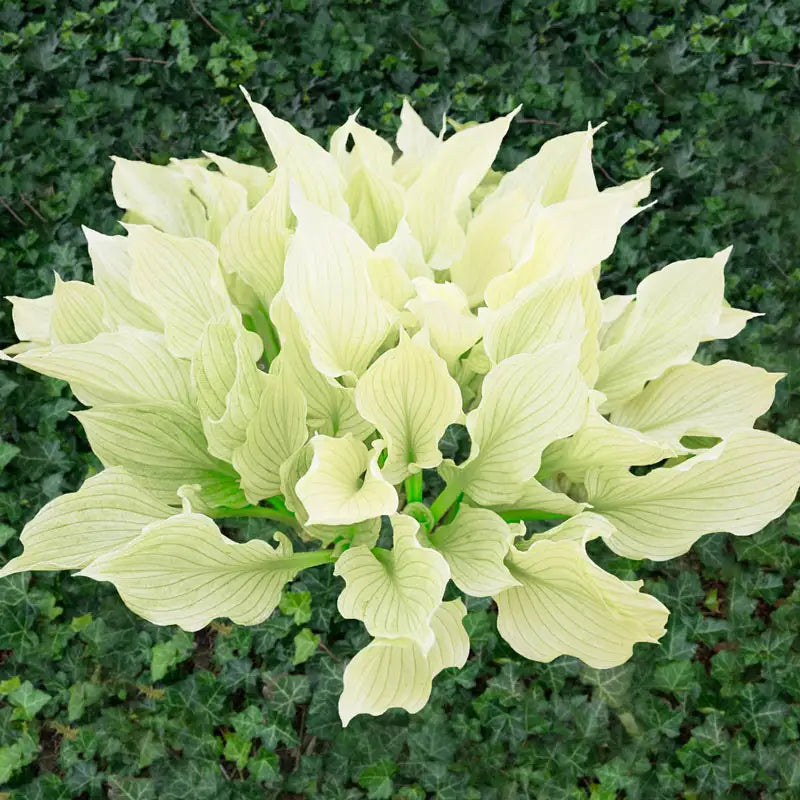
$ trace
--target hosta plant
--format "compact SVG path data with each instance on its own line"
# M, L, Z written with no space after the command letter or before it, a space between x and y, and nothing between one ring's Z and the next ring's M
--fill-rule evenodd
M636 642L658 642L669 611L637 582L623 580L593 564L585 547L595 538L624 558L664 560L682 555L705 533L752 534L787 510L800 484L800 446L752 426L769 407L780 375L735 361L694 362L700 342L735 336L754 314L730 307L723 298L723 272L729 251L669 264L645 277L634 295L601 297L597 279L623 224L643 211L651 175L599 192L592 173L592 129L555 138L506 175L490 169L514 114L434 135L406 103L394 147L352 117L334 133L327 150L257 103L250 103L277 165L271 172L210 153L160 166L116 158L111 180L115 201L125 210L122 236L85 230L95 283L57 280L52 295L35 299L10 298L19 341L4 357L67 382L86 409L76 413L104 470L45 506L21 533L24 551L0 572L70 569L85 577L113 583L128 608L154 623L198 630L219 616L253 626L272 614L286 585L304 569L332 569L342 582L338 611L362 622L373 639L346 667L339 712L345 725L354 715L423 707L439 670L464 665L470 647L457 594L495 599L499 632L520 656L545 662L567 653L598 669L624 663ZM219 525L236 516L264 517L281 531L242 543L227 537ZM459 463L443 458L440 442L452 425L468 432L469 452Z

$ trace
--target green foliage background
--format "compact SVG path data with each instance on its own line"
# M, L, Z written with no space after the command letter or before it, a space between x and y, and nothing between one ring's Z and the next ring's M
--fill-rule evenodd
M708 255L732 242L727 294L732 303L764 312L736 341L706 348L706 359L730 356L788 373L764 426L800 440L800 4L781 2L555 0L551 2L294 0L245 4L231 0L27 2L8 0L0 7L0 199L0 292L33 296L51 290L53 269L66 278L87 279L89 266L79 224L112 233L118 213L110 197L110 153L158 162L208 151L267 165L267 150L236 86L240 83L300 128L321 139L359 106L362 120L391 136L404 93L434 127L442 117L483 120L524 104L502 154L502 166L511 167L551 136L608 119L594 150L601 183L619 182L662 166L654 186L659 205L634 219L604 275L604 291L629 291L645 273L674 259ZM50 572L0 581L0 788L0 797L35 799L420 798L508 800L519 798L800 798L800 585L800 516L791 514L750 539L707 536L691 554L672 563L639 565L606 555L603 562L625 578L636 569L673 614L661 646L639 645L630 664L600 673L566 657L548 665L522 662L499 640L489 602L472 601L467 621L474 651L464 671L440 675L425 711L356 719L344 732L337 721L336 701L346 660L366 639L358 624L336 619L337 580L320 567L299 579L280 612L255 629L216 625L195 635L149 625L129 614L109 586ZM70 412L76 405L63 384L5 366L0 373L0 539L5 559L18 553L17 532L43 503L77 487L94 461ZM0 313L0 345L14 340L6 303ZM261 522L231 532L242 539L268 533Z

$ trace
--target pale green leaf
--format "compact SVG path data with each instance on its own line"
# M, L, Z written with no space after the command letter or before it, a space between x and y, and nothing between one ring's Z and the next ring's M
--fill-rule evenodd
M716 446L671 468L659 468L643 476L634 476L626 472L597 470L587 474L585 482L589 504L612 523L618 531L606 541L614 551L628 558L670 559L686 552L703 535L715 532L728 532L740 536L753 534L784 512L793 501L800 485L800 445L764 431L740 429Z
M366 446L351 435L339 438L317 435L311 441L313 456L309 469L296 485L296 494L308 512L308 525L347 525L383 515L394 513L397 509L398 497L394 488L381 474L377 461L385 445L379 440L373 443L371 452Z
M510 574L504 562L515 537L524 532L524 526L510 525L495 513L487 509L475 508L462 504L453 522L436 529L430 538L431 545L444 556L449 566L453 582L466 594L476 597L489 596L520 583Z
M279 544L276 548L261 540L252 540L242 544L233 542L222 535L213 520L198 513L182 513L148 526L142 534L123 548L95 560L78 574L95 580L113 582L125 604L138 615L157 625L177 625L188 631L198 631L216 618L227 617L237 624L254 625L264 621L278 605L283 587L300 570L291 560L292 550L290 541L281 534L275 534Z
M176 511L148 492L140 482L118 467L105 470L86 480L77 492L65 494L47 503L21 532L20 540L24 547L23 554L8 562L0 572L0 577L27 570L48 570L81 568L87 566L95 558L123 546L140 534L145 526L157 520L171 516Z
M393 530L393 546L391 550L361 546L350 547L337 560L333 573L344 578L346 586L338 597L338 609L344 618L362 620L372 636L391 639L409 639L419 644L427 654L434 642L434 633L431 628L431 619L440 604L450 573L447 563L439 553L420 544L417 538L419 526L416 520L404 515L393 515L391 519Z
M438 443L448 425L456 420L461 411L461 395L458 385L449 375L446 364L431 348L424 337L416 336L413 341L402 331L399 344L376 360L361 378L356 387L356 402L359 413L376 427L387 446L387 458L382 468L385 479L392 484L397 484L413 473L438 466L442 459Z
M96 286L79 281L63 281L56 273L50 321L51 341L53 345L88 342L101 333L112 330L112 326L107 318L105 301L101 292Z
M571 539L553 540L541 539L533 542L526 552L512 550L507 560L511 574L522 584L496 595L499 634L521 655L532 660L548 662L562 655L576 656L593 668L608 668L620 665L631 658L635 642L656 642L664 634L668 611L655 597L639 592L641 582L625 582L602 570L589 559L582 541Z

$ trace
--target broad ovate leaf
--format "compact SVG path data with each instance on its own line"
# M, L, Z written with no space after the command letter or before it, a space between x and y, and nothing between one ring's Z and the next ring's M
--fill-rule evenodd
M467 425L472 441L472 449L468 460L453 470L447 481L453 481L478 504L491 506L515 502L521 493L521 484L534 477L539 468L543 449L553 441L571 435L581 426L588 409L588 392L577 367L577 352L565 345L556 345L535 354L519 354L506 359L492 369L484 379L482 399L478 408L467 414Z
M351 547L340 556L333 572L343 578L346 585L339 596L338 608L343 617L362 620L371 636L390 639L408 639L416 642L426 654L434 644L434 633L430 624L436 609L440 606L450 573L447 562L437 551L422 546L417 538L419 523L407 515L392 515L393 545L391 550L361 546Z
M594 510L608 519L618 531L606 541L614 551L628 558L647 558L660 561L682 555L703 535L715 532L728 532L740 536L753 534L784 512L793 501L800 485L800 445L764 431L740 429L712 448L671 468L659 468L641 477L617 470L595 470L587 474L585 483L588 499Z
M609 411L638 394L647 381L661 376L668 368L691 360L704 333L719 317L723 294L723 270L729 254L729 249L717 253L714 257L675 262L648 276L639 285L634 302L613 324L606 335L614 342L602 349L599 356L599 375L596 388L607 396L607 401L600 411Z
M437 528L430 538L431 545L445 557L450 570L452 579L459 589L471 596L480 597L493 595L519 583L511 574L504 562L514 539L524 532L524 526L509 525L498 515L490 510L462 505L452 523Z
M334 157L312 139L300 133L290 123L275 116L263 105L253 102L248 92L242 89L267 141L278 168L285 169L292 181L298 184L304 196L311 202L343 220L349 219L349 211L344 195L346 187L345 180Z
M96 286L79 281L63 281L56 273L50 320L50 338L53 345L88 342L101 333L112 330L113 326L108 319L104 297Z
M642 582L623 581L594 564L586 553L583 540L567 539L537 539L524 553L512 549L507 560L508 569L520 584L496 595L499 634L521 655L535 661L549 662L562 655L572 655L592 667L602 669L618 666L629 659L637 642L657 642L664 632L669 611L655 598L639 591Z
M677 442L673 444L668 441L643 434L637 430L612 424L596 411L592 410L579 430L569 438L552 443L543 453L539 478L562 474L574 482L582 482L587 470L597 467L607 468L616 466L624 467L654 464L666 458L682 454L686 451Z
M20 540L24 547L23 554L9 561L0 572L0 577L28 570L75 569L85 567L96 558L123 546L138 536L146 526L153 522L172 516L176 510L149 493L141 483L121 468L111 468L103 471L87 479L78 491L62 495L46 504L23 529Z
M446 140L423 166L418 177L405 193L405 217L413 234L421 244L427 262L433 269L446 269L459 254L464 247L463 214L469 210L469 196L479 184L494 160L511 121L519 109L512 113L483 124L461 130Z
M58 345L52 349L31 350L18 355L15 360L28 368L46 375L68 381L75 396L86 405L96 405L108 403L171 403L193 408L193 391L190 380L188 362L177 358L166 349L162 335L149 331L126 328L112 333L101 333L91 340L83 343Z
M389 483L396 484L424 468L436 468L443 458L437 444L448 425L456 420L461 411L461 395L458 385L449 375L446 363L430 346L423 335L417 335L412 341L403 331L398 345L378 358L361 378L356 387L356 403L360 414L377 428L387 447L387 457L381 471Z
M308 524L345 525L392 513L397 510L398 497L394 488L383 476L378 465L378 459L385 445L379 439L370 450L350 434L340 438L318 435L311 440L313 456L309 469L296 485L296 493L309 515Z
M298 198L293 201L293 208L298 220L297 230L286 255L284 292L286 299L297 317L309 343L312 362L318 371L329 377L362 374L389 332L392 321L384 302L373 288L369 278L368 263L374 254L361 238L345 223L317 206Z
M363 713L378 716L393 707L403 708L410 713L418 711L424 706L430 695L432 680L441 670L450 667L463 667L469 655L469 639L462 620L467 612L461 600L454 600L441 604L429 622L436 640L426 655L418 643L409 639L376 639L354 657L345 668L343 692L339 700L339 714L345 728L352 718Z
M241 477L241 486L250 503L281 494L281 465L306 442L307 437L305 397L299 389L282 376L271 375L266 377L258 405L247 423L245 440L233 454L232 464Z
M757 418L769 409L774 399L775 384L784 376L780 373L770 373L760 368L734 361L724 360L708 366L692 362L669 368L660 378L650 381L640 393L613 411L610 418L614 424L636 429L651 438L675 441L686 435L726 437L739 428L751 428Z
M138 537L122 548L96 559L78 574L95 580L113 582L125 604L138 615L157 625L177 625L187 631L197 631L217 618L226 617L239 624L254 625L264 621L278 605L283 587L300 570L291 560L292 546L283 534L276 534L277 548L260 539L237 544L223 536L212 519L198 513L181 513L151 524Z
M275 175L258 166L241 163L227 157L212 153L207 151L203 151L205 157L215 164L223 175L239 184L245 189L248 207L253 208L263 197L272 186Z
M83 226L82 230L87 242L89 254L91 258L94 284L101 292L105 300L105 308L108 319L117 324L131 327L163 332L163 323L152 309L134 297L131 287L132 261L128 250L130 238L122 236L107 236Z
M21 344L31 342L34 346L43 347L49 347L51 339L51 320L55 297L51 294L37 298L27 298L16 296L9 296L5 298L12 303L12 319L16 335Z
M181 238L163 233L150 226L128 226L129 252L132 260L131 283L135 295L151 307L163 322L167 346L177 357L191 358L208 322L233 311L220 268L216 248L208 242L198 238Z
M212 504L235 506L240 493L235 472L229 465L209 454L200 419L181 406L164 404L110 404L75 413L85 430L93 451L106 467L120 466L140 481L155 496L164 502L174 502L178 488L185 484L199 484L204 490L205 499Z

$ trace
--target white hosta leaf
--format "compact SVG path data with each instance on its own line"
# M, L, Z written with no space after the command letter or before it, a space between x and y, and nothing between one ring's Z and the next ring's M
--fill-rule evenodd
M533 232L533 248L531 254L514 267L512 271L494 278L486 288L485 297L488 307L495 309L510 301L519 291L539 280L553 274L569 277L579 278L596 267L612 254L621 226L643 209L637 207L638 202L649 194L651 175L580 199L570 200L543 208L536 217Z
M458 256L464 242L464 235L459 218L465 206L468 210L469 196L478 185L490 167L517 109L509 115L459 131L444 142L424 165L418 177L405 193L406 219L412 232L421 244L427 263L435 269L445 269Z
M498 631L517 653L532 660L549 662L561 655L575 656L591 667L602 669L620 665L629 659L637 642L656 642L664 634L668 611L657 599L638 590L643 583L623 581L595 565L586 553L583 541L567 538L561 540L541 539L533 542L526 552L512 550L507 560L511 574L522 584L517 588L511 588L494 596L498 609Z
M380 440L374 443L371 451L362 443L350 435L340 438L317 435L310 441L314 452L309 471L296 483L296 493L309 515L308 524L346 525L397 511L398 496L394 488L381 474L378 459L384 445Z
M231 467L208 453L206 441L199 418L189 414L184 407L164 404L158 405L106 405L89 410L74 413L84 427L93 451L106 467L121 466L145 485L147 489L164 502L174 502L178 488L185 484L199 484L214 494L219 484L232 483L238 487L235 474Z
M611 420L614 424L635 428L651 438L675 441L686 435L726 437L738 428L751 428L758 417L767 411L773 402L776 383L783 377L781 373L769 373L762 369L734 361L724 360L709 366L691 362L670 368L659 378L649 382L642 392L612 412Z
M443 145L441 138L432 133L425 125L422 120L405 98L401 106L400 118L401 122L396 138L396 144L402 155L395 163L393 168L394 176L399 183L406 187L411 186L418 176L425 165L430 162Z
M522 291L510 302L495 311L485 309L481 316L484 326L484 347L491 360L498 363L511 356L521 353L535 353L551 345L562 342L571 343L575 348L581 345L586 328L578 281L558 279L538 282Z
M592 166L593 135L599 128L584 130L556 137L544 143L537 154L519 164L515 169L503 176L497 191L498 196L519 192L529 201L536 201L545 206L564 201L592 196L598 194Z
M516 240L522 230L530 228L531 224L528 218L529 209L522 192L514 191L496 198L492 195L480 207L468 225L463 253L450 267L451 280L461 287L473 307L483 302L484 293L488 284L496 277L509 271L513 268L521 254Z
M362 620L371 636L393 639L409 639L420 645L427 654L434 642L434 634L430 625L432 616L441 603L450 572L446 561L437 551L422 546L417 539L419 525L416 520L404 515L392 515L393 549L352 547L344 552L335 563L334 574L344 578L346 586L338 597L338 609L344 618Z
M153 332L131 329L126 329L111 333L101 333L89 342L60 345L50 350L32 350L18 355L15 360L28 368L46 375L68 381L76 397L87 406L108 403L151 403L164 402L193 407L193 392L190 384L188 363L173 356L164 345L163 337Z
M0 577L28 570L74 569L84 567L97 557L120 547L139 535L144 527L154 521L172 516L175 510L149 494L139 482L119 467L105 470L86 480L77 492L65 494L47 503L23 529L20 540L24 547L23 554L9 561L0 572Z
M644 476L634 476L624 472L590 471L585 482L589 502L595 511L610 520L618 532L606 541L615 552L629 558L669 559L685 553L703 535L716 532L727 532L740 536L753 534L784 512L793 501L800 485L800 445L763 431L736 430L720 444L674 467L657 469Z
M92 262L94 284L104 296L106 303L106 313L109 319L117 324L163 332L163 324L153 310L133 296L130 281L132 266L132 261L128 251L129 239L123 236L106 236L84 226L82 229L87 242L89 254Z
M389 483L398 484L411 474L426 468L436 468L443 458L437 444L448 425L456 420L461 411L461 395L458 385L450 376L445 363L419 334L413 341L402 331L398 346L380 356L360 379L356 387L356 403L360 414L374 424L387 446L387 458L381 472Z
M424 255L420 244L413 236L404 218L398 225L391 239L378 245L375 250L375 255L381 258L390 258L396 262L411 279L421 277L433 280L434 273L425 262Z
M515 537L524 532L524 527L510 525L491 510L462 505L452 523L438 528L430 538L431 545L444 556L450 568L452 580L463 592L474 597L490 596L520 583L510 574L504 562Z
M687 451L676 442L672 443L642 433L629 427L621 427L607 421L601 414L593 410L588 414L583 426L569 438L552 443L543 453L539 476L550 476L562 473L573 482L581 483L587 471L594 468L625 467L653 464L666 458L682 454Z
M223 231L219 246L220 261L223 269L240 277L255 293L264 306L268 306L279 290L284 280L284 262L291 232L290 228L291 214L289 204L289 192L288 173L280 167L276 172L276 178L270 189L252 209L237 215Z
M577 515L585 509L587 504L577 502L564 493L549 488L534 478L522 483L521 492L513 504L502 504L496 507L496 511L519 510L534 510L569 516Z
M419 323L426 332L434 349L445 361L450 369L454 370L461 355L465 353L475 344L482 334L482 324L475 315L471 313L467 299L462 290L454 283L446 283L438 284L427 278L422 277L412 280L418 296L407 302L406 306L415 316Z
M191 180L174 167L159 166L140 161L133 161L113 156L114 166L112 172L112 191L117 205L128 212L126 218L139 224L149 224L166 233L181 237L205 236L208 228L208 220L206 208L194 192Z
M177 625L188 631L200 630L216 618L227 617L237 624L254 625L264 621L278 605L283 587L300 571L291 561L292 549L289 540L281 534L275 535L279 543L276 548L259 539L237 544L223 536L212 519L197 513L181 513L148 526L142 534L123 548L95 560L78 574L99 581L108 581L114 584L122 600L133 612L157 625Z
M248 207L252 208L257 204L270 188L274 179L274 174L261 167L238 162L229 158L209 152L203 151L205 156L213 162L224 176L240 184L246 191Z
M615 533L615 529L609 521L598 514L587 511L582 512L547 531L533 534L528 544L541 540L586 542L599 538L606 540ZM523 545L522 549L526 549Z
M469 639L462 622L467 610L459 599L440 604L430 622L435 636L435 643L426 655L416 642L406 639L376 639L354 657L345 668L343 692L339 701L339 713L344 727L357 715L364 713L376 716L393 707L400 707L413 714L424 706L430 695L432 679L443 669L450 667L463 667L469 655Z
M313 457L313 448L311 444L307 444L294 452L280 467L280 488L288 508L295 513L296 518L306 534L326 544L341 540L353 545L363 545L371 548L377 543L381 527L381 517L375 517L355 523L340 525L308 525L308 513L296 492L296 485L299 479L305 475L311 464Z
M415 291L411 279L397 260L388 254L381 255L376 251L375 255L369 260L367 266L371 284L378 295L398 312L403 309L408 300L414 297Z
M312 362L320 372L331 377L363 373L377 350L389 332L392 322L384 302L371 286L368 271L368 262L373 255L371 250L347 224L310 203L297 198L293 203L293 209L298 219L297 231L289 247L286 259L284 291L286 299L296 315L309 342Z
M317 372L311 360L309 346L295 314L286 302L282 292L277 295L270 308L270 315L281 337L281 353L271 365L271 371L281 375L298 387L304 395L307 403L307 426L311 432L332 436L343 436L349 433L359 440L367 438L374 430L374 426L362 418L356 408L354 389L345 387Z
M733 338L743 330L749 320L763 315L764 314L752 312L742 309L733 308L727 301L723 301L722 308L720 316L712 328L705 332L700 341L703 342L721 339L728 339Z
M576 367L577 356L561 344L535 355L523 354L510 357L492 369L484 379L482 400L478 408L468 414L466 423L472 440L472 449L469 459L457 468L455 479L464 491L480 505L497 505L516 502L521 490L520 484L532 478L539 469L542 451L551 442L576 432L584 420L588 406L586 387Z
M56 273L50 321L51 340L53 345L88 342L101 333L112 330L106 314L106 305L102 294L96 286L78 281L63 281Z
M283 463L304 444L307 438L305 398L300 390L287 380L279 376L269 375L266 380L259 404L248 423L245 440L233 455L233 465L241 477L241 487L252 504L281 493L280 469Z
M230 460L233 452L244 442L249 422L257 410L267 377L257 366L261 345L259 337L229 320L208 323L200 339L192 360L192 378L197 394L197 400L210 453L224 460Z
M162 233L150 226L128 226L129 252L132 259L131 282L135 294L151 307L163 321L167 346L177 356L190 359L208 322L232 311L232 307L218 263L217 251L209 242L194 238L180 238Z
M605 412L614 408L640 392L646 381L659 377L669 367L691 360L704 333L719 317L723 294L723 270L729 254L729 249L717 253L714 257L675 262L648 276L639 285L634 303L607 332L615 342L601 351L599 358L600 372L596 388L607 396L607 403L600 409Z
M353 226L371 248L392 237L403 214L403 187L395 180L392 169L393 151L390 143L383 139L375 132L359 124L353 115L331 137L331 151L336 158L347 182L345 197L349 207ZM350 136L353 140L353 148L349 153L345 147Z
M37 298L27 298L9 295L6 299L12 303L12 318L16 335L20 342L32 342L41 347L49 346L51 339L51 319L54 303L54 296L50 294Z
M291 179L300 185L303 194L309 201L342 219L348 219L349 210L344 197L346 183L334 157L312 139L298 132L290 123L276 117L263 105L253 102L248 92L242 90L260 126L279 169L285 169Z
M170 167L185 175L190 180L192 193L199 198L205 209L207 220L207 226L204 237L214 245L218 244L222 233L232 219L247 210L247 192L239 183L226 177L221 172L213 172L206 169L206 164L200 165L189 160L172 159Z
M588 386L592 387L596 382L599 372L599 356L600 348L599 339L602 322L602 303L595 276L591 273L586 273L582 278L578 279L579 292L583 309L584 327L585 331L580 350L579 368Z

